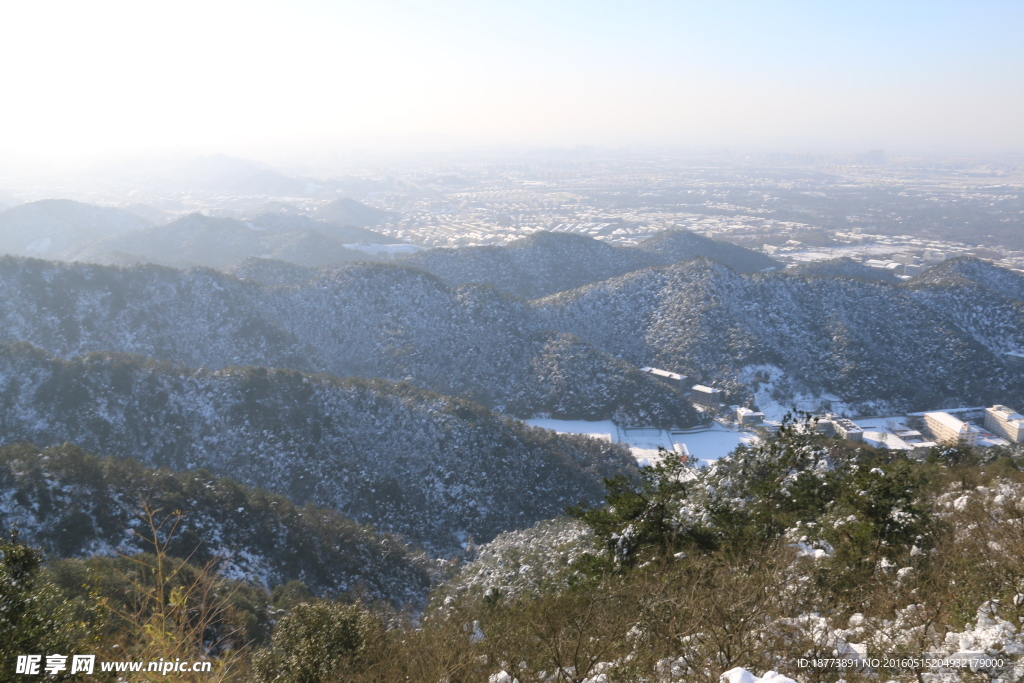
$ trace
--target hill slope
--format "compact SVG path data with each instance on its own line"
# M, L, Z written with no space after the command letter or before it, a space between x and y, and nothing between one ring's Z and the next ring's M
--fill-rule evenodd
M615 277L643 268L665 265L702 256L710 258L742 272L752 272L778 266L777 262L763 255L738 246L712 240L687 231L677 230L655 235L634 248L615 247L593 238L563 233L538 232L505 246L490 246L430 249L400 259L403 264L426 270L451 285L471 283L488 284L519 297L532 299Z
M203 469L179 473L146 468L131 460L99 458L69 444L43 450L25 444L0 447L0 530L17 529L22 540L60 558L152 551L152 547L128 530L138 527L142 501L166 515L177 509L186 513L174 535L170 553L200 563L220 557L220 572L229 577L247 577L269 587L300 579L315 593L339 593L361 586L374 598L405 602L422 600L431 582L424 561L395 538L379 534L326 509L312 507L298 508L284 497L242 485L230 479L218 479Z
M283 286L298 285L306 282L321 274L321 270L298 265L287 261L275 259L250 257L222 270L226 273L267 286Z
M465 396L491 407L515 406L517 416L529 417L538 411L569 419L601 416L606 419L625 407L631 409L632 421L649 419L665 426L695 425L697 416L675 391L645 375L624 381L628 365L599 350L584 351L581 344L549 344L557 335L542 327L533 307L489 288L465 287L454 290L423 272L391 265L356 263L322 271L318 277L293 287L267 287L210 270L179 271L152 266L123 269L81 264L57 264L32 260L0 259L0 340L27 341L63 357L104 350L130 352L200 368L248 364L407 381L444 394ZM572 362L572 355L586 353L590 383L550 384L533 360L544 356L543 364Z
M455 248L435 248L401 258L401 263L430 272L452 286L470 283L487 284L520 297L529 299L599 281L650 265L650 261L641 252L619 248L588 237L561 233L539 232L504 246L486 246Z
M894 275L889 270L869 267L846 257L828 260L800 264L785 271L787 274L809 276L837 277L869 280L894 284L898 284L902 281Z
M315 220L305 215L276 212L264 212L246 221L261 230L276 234L300 231L313 231L340 243L394 244L400 242L381 234L361 227L322 220Z
M1024 352L1024 278L1020 275L974 258L958 258L944 262L909 281L906 286L915 292L915 297L930 309L934 314L951 320L974 337L991 352L1001 357L1008 351ZM1009 366L1006 370L1011 376L1018 377L1023 373Z
M495 415L479 406L400 385L304 375L296 371L255 368L198 371L116 354L95 354L62 362L26 345L0 345L0 434L5 443L28 441L45 447L71 441L91 451L136 459L145 464L184 471L200 468L288 496L298 504L311 502L417 541L437 552L452 552L470 536L481 540L559 513L567 504L601 499L601 477L630 470L634 463L625 448L582 437L562 436Z
M923 286L894 286L854 279L805 277L783 274L740 275L720 265L700 260L660 269L645 270L537 301L549 327L574 333L595 346L636 364L664 364L695 376L751 382L771 381L782 394L809 391L859 405L883 398L891 408L933 408L949 402L1009 401L1024 398L1020 377L1009 372L992 347L1024 340L1024 318L1020 302L978 298L976 290ZM1020 276L986 265L984 272L1016 283ZM793 384L785 392L777 379Z
M385 221L389 214L385 211L374 208L350 198L338 198L316 209L313 214L314 218L345 226L366 227L379 224Z
M677 229L660 232L641 242L636 248L647 253L662 257L662 262L656 265L665 265L702 257L721 263L738 272L750 273L779 268L780 264L773 259L761 253L727 242L711 239L684 229Z

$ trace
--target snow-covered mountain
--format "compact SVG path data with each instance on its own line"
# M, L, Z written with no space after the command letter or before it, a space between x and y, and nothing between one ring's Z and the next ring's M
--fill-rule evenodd
M125 269L9 258L0 261L0 340L27 341L63 357L104 350L134 353L193 366L217 368L245 364L403 381L526 417L542 412L568 419L611 418L671 426L695 425L699 420L677 391L636 370L647 364L684 373L696 381L716 381L740 393L766 391L782 403L803 392L855 408L881 401L890 408L927 409L951 403L1011 402L1022 396L1022 375L1005 364L1004 352L1024 349L1024 306L1019 275L979 261L952 261L927 278L896 285L841 277L803 276L786 273L742 274L707 259L649 268L527 303L485 286L451 287L424 271L383 263L351 263L320 270L314 278L291 286L268 286L204 268L186 271L149 266Z
M764 383L781 398L807 391L861 407L884 400L890 407L921 409L947 404L1018 400L1024 396L1024 376L1006 365L998 351L1024 347L1024 303L1019 298L1024 277L976 260L951 261L934 274L900 286L849 278L771 274L744 275L705 259L658 269L648 269L535 301L548 327L573 333L596 347L635 364L660 364L693 376L722 381L733 377L749 385Z
M386 264L356 263L325 270L317 278L293 287L266 287L216 271L201 269L183 271L151 266L124 268L0 258L0 340L29 342L63 357L104 350L134 353L193 366L218 368L243 364L402 380L445 394L463 396L492 407L506 406L524 418L539 412L569 419L622 417L626 421L678 426L695 425L700 419L676 391L605 352L565 338L545 327L532 306L486 287L451 288L423 271Z
M523 298L532 299L615 277L651 266L662 266L703 256L715 260L741 272L754 272L780 266L773 259L742 247L709 239L684 230L673 230L651 237L635 248L617 247L589 237L564 233L539 232L504 246L488 246L432 249L401 258L402 263L434 274L450 285L471 283L491 285L501 290Z

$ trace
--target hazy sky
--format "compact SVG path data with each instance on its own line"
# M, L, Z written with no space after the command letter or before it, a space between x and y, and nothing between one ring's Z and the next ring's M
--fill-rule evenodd
M5 2L0 13L0 152L63 156L167 150L247 152L314 143L365 145L384 140L451 139L476 143L580 144L709 143L808 146L808 141L892 148L948 144L1024 150L1024 2L863 2L608 2L409 0L332 1L322 0L63 2Z

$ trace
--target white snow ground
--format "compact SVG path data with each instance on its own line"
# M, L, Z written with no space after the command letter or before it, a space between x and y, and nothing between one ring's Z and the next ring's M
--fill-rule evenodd
M662 430L654 428L622 428L609 420L597 421L543 419L532 419L524 421L533 426L540 427L562 433L583 434L628 446L640 465L649 465L657 462L659 446L671 452L678 443L684 445L691 458L700 464L716 460L727 455L740 444L751 445L759 439L754 432L733 430L717 423L707 429L692 431Z

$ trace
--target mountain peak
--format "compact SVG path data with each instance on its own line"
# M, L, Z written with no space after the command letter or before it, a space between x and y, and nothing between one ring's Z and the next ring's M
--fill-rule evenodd
M910 286L959 286L976 287L991 291L1010 299L1024 300L1024 278L1018 273L1001 268L989 262L973 257L964 256L951 259L938 264L909 281Z

